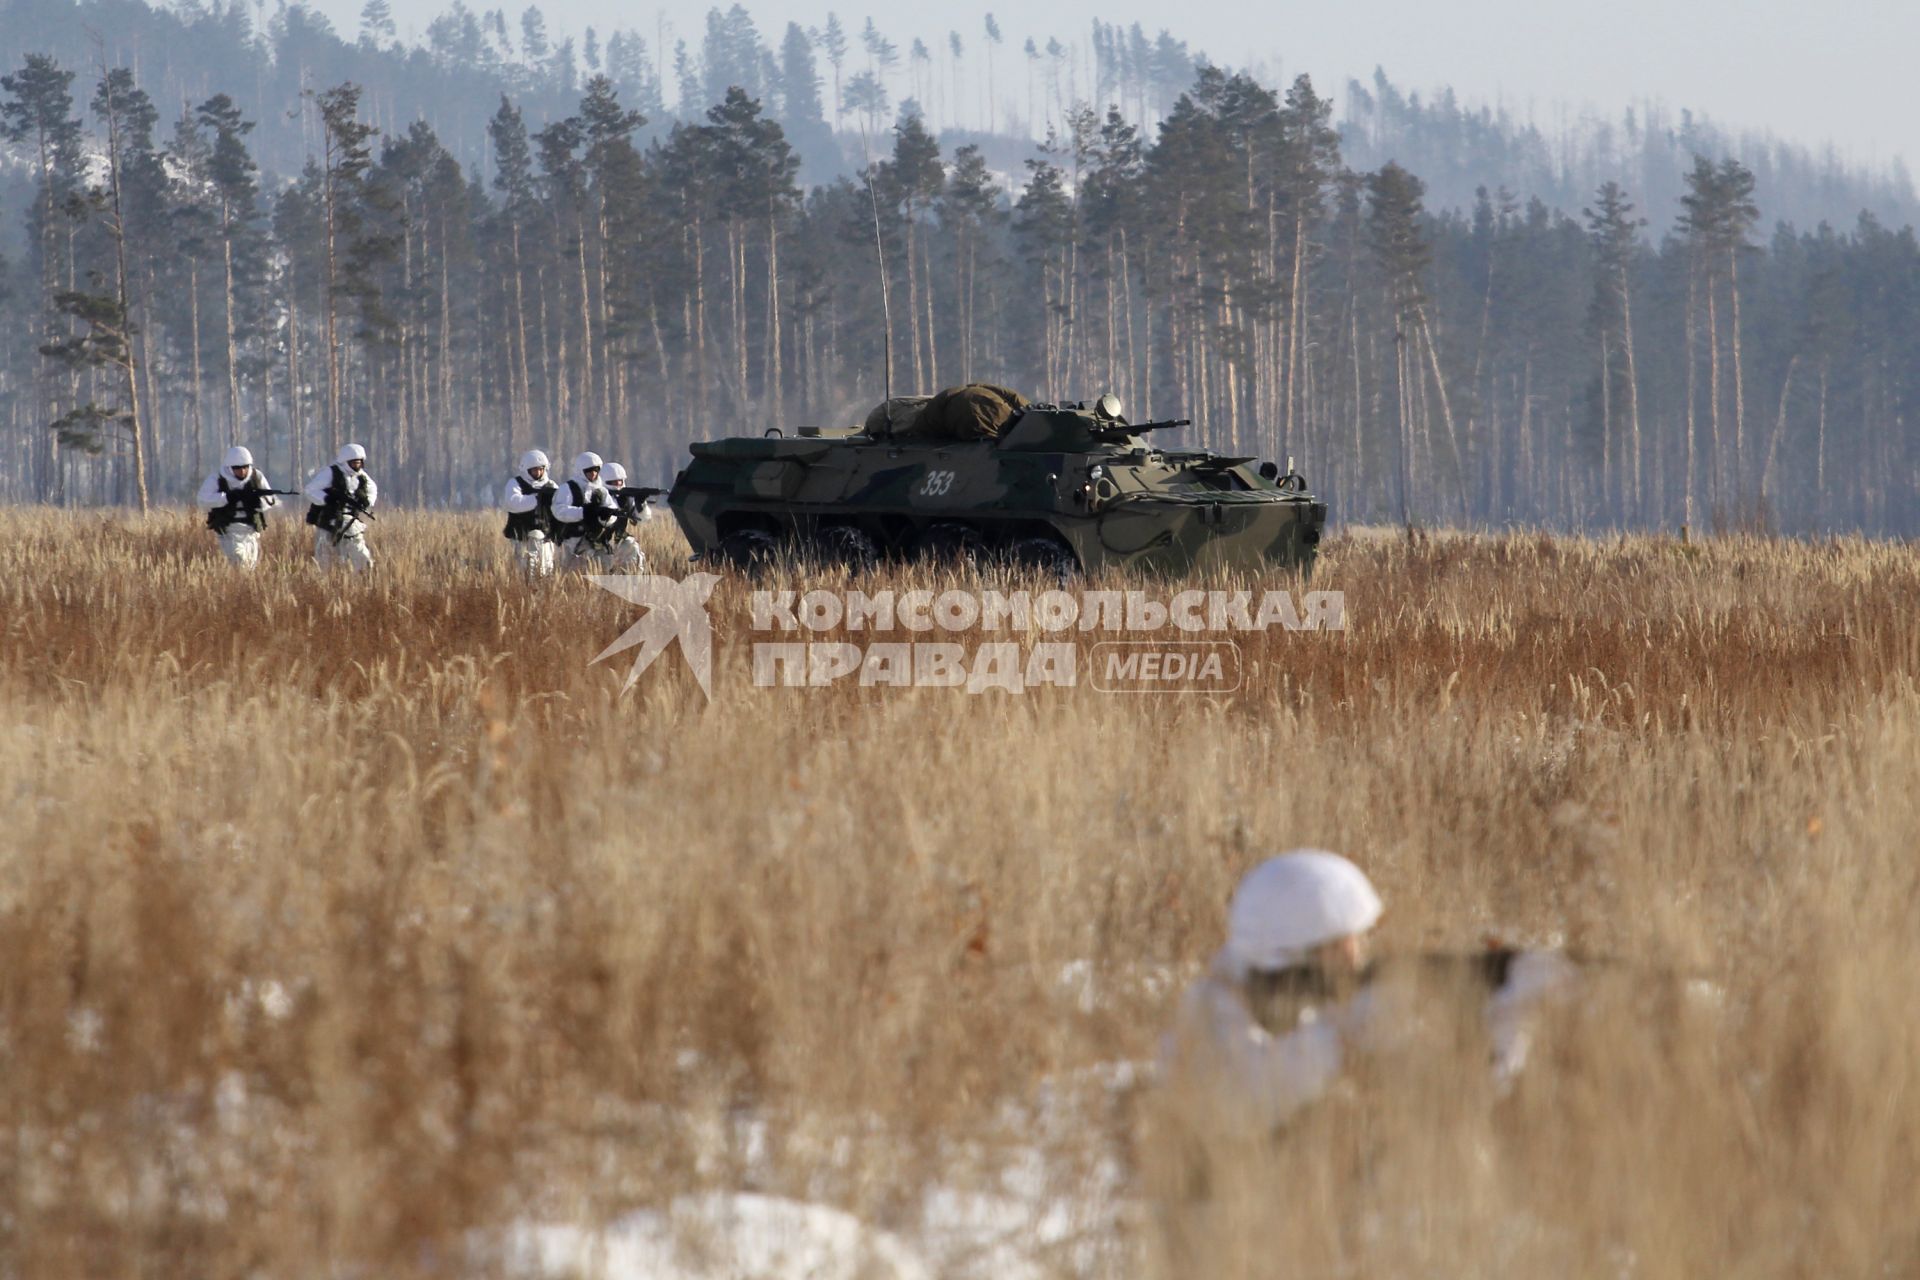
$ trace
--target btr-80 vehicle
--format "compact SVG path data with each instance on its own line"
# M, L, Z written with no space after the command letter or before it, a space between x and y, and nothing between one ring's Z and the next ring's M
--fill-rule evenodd
M1089 404L1029 404L1016 393L978 384L883 404L860 428L800 427L794 436L737 437L691 444L692 461L675 478L667 502L701 562L750 569L784 554L866 569L884 558L995 562L1063 575L1121 566L1175 574L1214 567L1310 569L1325 522L1326 506L1309 495L1302 478L1271 463L1162 446L1160 433L1190 424L1184 420L1130 424L1111 394Z

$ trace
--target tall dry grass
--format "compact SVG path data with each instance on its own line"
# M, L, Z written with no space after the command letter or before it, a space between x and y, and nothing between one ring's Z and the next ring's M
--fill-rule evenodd
M1334 542L1313 585L1347 592L1347 632L1247 637L1244 687L1216 698L750 687L742 589L722 586L713 702L671 656L623 696L624 663L587 665L637 611L578 580L528 587L506 572L493 518L391 515L376 528L374 579L321 578L283 523L258 575L232 574L191 521L6 512L0 537L0 1276L463 1275L486 1231L521 1216L595 1220L695 1189L745 1186L834 1203L911 1238L929 1185L999 1191L1016 1163L1065 1196L1117 1175L1126 1209L1031 1251L1058 1274L1905 1275L1920 1273L1920 959L1914 942L1920 795L1920 556L1890 545L1466 538ZM1279 1143L1215 1143L1200 1199L1145 1089L1112 1091L1113 1063L1150 1061L1180 985L1215 947L1233 881L1265 853L1311 842L1355 855L1389 900L1384 949L1560 939L1631 968L1552 1017L1518 1090L1495 1098L1474 1051L1441 1037L1371 1066ZM670 529L653 527L656 560L685 554Z

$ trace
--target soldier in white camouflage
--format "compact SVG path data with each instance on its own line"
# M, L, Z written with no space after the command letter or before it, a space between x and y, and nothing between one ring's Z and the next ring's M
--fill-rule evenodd
M264 475L254 466L251 452L241 445L227 449L222 466L206 477L197 494L198 505L207 512L207 526L217 535L221 551L232 564L250 572L259 564L261 536L266 525L266 511L276 505L276 496Z

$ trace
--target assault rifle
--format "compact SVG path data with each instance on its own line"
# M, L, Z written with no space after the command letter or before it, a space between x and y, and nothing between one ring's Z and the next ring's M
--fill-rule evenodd
M643 504L656 496L669 492L662 488L626 485L618 489L608 489L613 497L623 506Z
M1496 944L1478 950L1398 953L1376 958L1356 973L1331 972L1312 962L1277 970L1248 972L1242 984L1249 1011L1270 1030L1292 1025L1298 1007L1341 999L1379 983L1410 983L1432 994L1449 993L1483 999L1505 990L1518 965L1534 956L1542 966L1527 982L1545 984L1527 995L1536 995L1579 973L1634 973L1680 979L1684 975L1658 970L1639 970L1606 957L1595 957L1556 948L1533 949Z
M608 523L609 534L607 542L617 542L626 535L628 525L640 517L640 511L652 498L667 492L664 488L637 486L625 486L608 490L615 501L619 515Z
M292 497L301 496L299 491L262 488L243 487L236 489L229 489L226 495L230 503L246 506L258 506L264 497Z
M374 518L369 507L359 499L350 495L339 502L326 505L321 525L331 533L333 545L338 546L348 529L355 521L372 522Z
M226 503L208 512L208 526L220 532L243 519L250 523L261 510L264 500L269 497L301 496L298 491L293 491L242 486L225 490Z
M593 502L582 506L582 519L573 526L555 519L562 540L575 536L590 544L603 547L612 545L624 531L625 517L621 506Z

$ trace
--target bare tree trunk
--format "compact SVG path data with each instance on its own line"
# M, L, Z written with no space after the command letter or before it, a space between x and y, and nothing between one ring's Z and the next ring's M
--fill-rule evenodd
M115 252L117 301L122 332L120 336L123 354L119 361L124 375L124 386L130 414L134 478L139 509L144 516L150 511L145 462L145 435L140 399L137 349L132 331L135 327L130 299L117 132L118 106L109 87L107 92L108 151L113 240Z
M1775 423L1769 438L1762 464L1758 497L1764 502L1770 497L1774 469L1779 447L1784 431L1789 397L1800 356L1796 354L1790 358L1788 369L1784 378Z
M514 314L517 342L517 397L510 395L509 423L518 430L524 440L531 426L531 401L527 330L527 310L524 299L524 275L521 257L521 229L517 216L510 221L510 234L514 296Z
M917 273L915 269L915 220L912 204L909 200L905 221L906 239L906 262L909 291L908 309L913 377L913 388L916 393L927 391L920 330Z
M324 156L326 168L323 177L324 257L323 306L328 385L327 418L327 447L330 452L339 448L341 377L336 327L335 279L336 275L336 201L331 130L326 132Z
M1408 438L1410 406L1408 392L1408 375L1405 331L1397 307L1394 333L1396 386L1396 434L1400 524L1411 529L1410 499L1409 444Z
M1602 325L1599 336L1600 344L1601 377L1600 381L1601 409L1602 492L1605 498L1611 502L1614 498L1613 488L1614 474L1612 445L1613 437L1612 404L1612 355L1610 331Z
M223 196L222 211L224 285L224 330L228 388L228 433L236 440L242 433L240 415L240 389L237 365L237 345L235 315L235 288L231 212L229 204ZM201 470L196 456L195 471Z
M201 390L203 386L198 275L198 259L189 259L189 338L192 350L191 361L192 394L191 399L192 460L194 470L199 470L204 431L201 401Z
M582 327L583 386L585 393L586 408L584 425L590 439L597 421L594 411L595 386L594 332L586 251L586 230L583 219L577 219L576 261L581 301L580 312Z
M439 282L439 330L438 353L439 433L442 469L442 501L451 506L455 495L455 438L453 418L453 386L452 323L448 241L444 217L442 224Z
M1623 265L1620 274L1620 289L1623 324L1623 349L1627 385L1631 494L1631 509L1644 518L1642 491L1643 484L1642 461L1643 455L1629 281L1627 270Z
M1737 264L1739 250L1737 245L1729 248L1728 258L1731 312L1730 319L1730 338L1733 367L1734 419L1734 469L1736 478L1734 501L1744 504L1748 495L1746 486L1751 480L1745 454L1744 413L1744 388L1741 335L1741 306Z
M290 273L288 293L288 344L287 349L288 395L292 461L292 466L296 479L303 473L305 440L303 402L300 383L298 293L297 279Z
M1416 307L1415 312L1442 413L1443 427L1458 478L1463 518L1470 509L1466 484L1465 461L1456 432L1444 376L1439 362L1431 328L1424 307Z
M784 404L781 315L779 291L778 223L771 215L768 220L768 327L766 365L767 369L766 382L771 398L772 419L776 424L784 421Z
M1717 291L1715 278L1709 273L1707 280L1707 314L1709 349L1710 434L1712 457L1710 461L1710 492L1717 519L1725 519L1725 497L1722 485L1724 465L1723 448L1720 427L1721 375L1717 322Z
M937 348L935 295L931 245L928 237L921 237L922 269L925 287L924 296L928 374L928 391L937 390L939 382Z
M1697 486L1697 311L1697 270L1689 270L1685 328L1686 375L1685 448L1683 518L1682 524L1683 536L1695 528L1695 497Z
M1826 488L1827 424L1829 361L1823 357L1820 371L1818 411L1816 426L1815 490L1817 509L1821 512L1823 523L1831 519L1831 509Z
M696 369L697 407L703 420L708 412L709 385L707 368L703 229L697 217L689 228L692 239L694 277L692 327L694 331L694 348Z
M1125 393L1127 404L1132 405L1140 388L1134 329L1134 307L1132 287L1132 271L1125 227L1120 230L1121 303L1124 319L1124 337L1126 356L1126 374ZM1150 405L1143 401L1139 407L1143 414L1150 414Z
M1294 439L1302 342L1301 332L1306 315L1304 259L1306 246L1306 221L1303 206L1296 210L1295 216L1286 329L1286 345L1284 381L1283 445L1290 450Z

